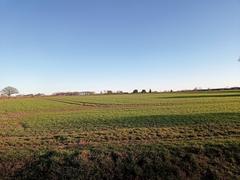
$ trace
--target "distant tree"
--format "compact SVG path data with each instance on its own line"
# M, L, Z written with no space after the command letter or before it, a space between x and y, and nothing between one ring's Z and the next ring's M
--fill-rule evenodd
M143 93L147 93L145 89L144 89L140 92Z
M14 94L18 94L19 92L16 88L8 86L9 87L4 88L2 91L2 93L8 96L10 96Z
M106 94L113 94L113 91L109 90L107 90Z
M138 90L136 89L132 92L134 93L138 93Z
M150 88L149 93L152 93L152 90Z

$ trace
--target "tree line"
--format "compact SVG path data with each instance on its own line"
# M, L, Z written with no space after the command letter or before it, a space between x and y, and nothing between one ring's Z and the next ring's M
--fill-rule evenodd
M136 89L135 90L134 89L132 93L134 94L138 93L143 93L143 94L147 93L147 91L144 89L140 92ZM152 92L151 88L148 92L149 93L153 93Z

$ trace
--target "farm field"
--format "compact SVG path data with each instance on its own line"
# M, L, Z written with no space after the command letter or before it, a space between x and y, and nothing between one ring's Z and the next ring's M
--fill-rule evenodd
M112 95L68 96L0 99L0 179L57 179L177 179L220 179L224 177L228 179L240 179L240 91L212 91L207 92L158 93L146 94Z

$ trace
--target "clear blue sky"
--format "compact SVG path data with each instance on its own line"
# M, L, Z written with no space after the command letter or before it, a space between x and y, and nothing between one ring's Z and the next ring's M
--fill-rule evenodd
M195 87L209 88L214 87L240 86L240 63L236 61L240 55L240 0L101 0L0 0L0 89L9 85L17 87L23 93L35 93L39 92L48 93L59 91L73 91L92 90L97 91L109 89L131 91L136 88L141 89L165 90L172 89L191 89Z

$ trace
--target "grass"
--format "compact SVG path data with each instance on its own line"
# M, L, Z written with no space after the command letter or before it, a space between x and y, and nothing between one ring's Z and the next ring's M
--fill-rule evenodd
M231 178L239 178L240 122L240 91L214 91L212 92L194 92L122 95L103 95L68 97L48 97L0 99L0 173L0 178L26 179L33 178L62 179L59 177L87 179L91 177L97 179L119 179L123 178L134 179L147 179L151 177L167 179L204 178L208 177L217 178L224 176Z

